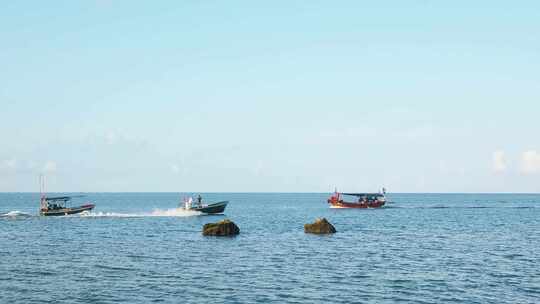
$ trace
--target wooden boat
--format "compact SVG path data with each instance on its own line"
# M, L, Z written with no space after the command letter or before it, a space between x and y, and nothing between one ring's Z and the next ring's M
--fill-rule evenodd
M86 211L92 210L95 206L94 204L88 203L87 204L75 207L70 207L66 206L71 202L72 197L83 197L81 196L70 196L48 197L44 194L45 190L45 185L44 178L42 175L40 178L40 207L39 214L43 216L60 216L76 214Z
M340 193L336 191L334 193L328 200L328 204L330 204L332 208L380 208L386 204L385 189L380 193ZM357 201L349 202L345 201L341 196L348 196L355 197Z
M60 216L76 214L86 211L89 211L95 208L95 204L86 204L81 206L73 207L66 207L65 204L67 202L72 198L69 197L54 197L50 198L44 198L45 202L46 200L47 207L40 209L40 215L47 216ZM64 198L68 198L68 200L63 200Z
M219 214L223 213L229 201L221 201L216 203L212 203L206 204L202 202L202 199L199 195L196 201L191 198L185 199L181 208L185 210L201 212L207 214Z

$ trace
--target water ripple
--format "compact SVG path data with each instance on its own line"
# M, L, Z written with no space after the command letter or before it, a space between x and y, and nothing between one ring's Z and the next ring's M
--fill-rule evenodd
M236 238L206 238L201 235L201 225L224 217L170 214L178 198L176 194L98 194L88 195L98 206L93 214L56 218L36 217L34 194L0 194L3 210L21 210L0 219L0 271L1 301L9 303L195 303L211 301L226 303L276 302L281 303L397 303L538 303L540 295L540 260L533 251L540 246L540 195L438 195L429 194L393 195L393 205L380 210L330 210L325 202L326 194L204 194L212 199L227 199L231 202L226 214L240 226L242 233ZM305 235L302 225L320 216L327 217L336 227L339 233L329 236Z

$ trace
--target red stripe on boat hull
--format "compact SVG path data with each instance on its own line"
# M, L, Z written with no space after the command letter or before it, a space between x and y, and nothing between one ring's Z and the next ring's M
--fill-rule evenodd
M338 208L359 208L363 209L368 208L379 208L385 205L385 202L377 202L361 203L357 203L345 202L341 200L340 201L329 199L328 202L331 205Z

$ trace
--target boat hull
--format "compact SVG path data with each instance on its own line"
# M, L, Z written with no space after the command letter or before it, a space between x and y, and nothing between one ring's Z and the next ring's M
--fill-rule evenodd
M54 209L44 210L40 210L40 215L45 216L62 216L76 214L94 209L95 205L93 204L88 204L86 205L69 208Z
M347 202L340 200L341 201L332 200L328 200L328 203L334 208L356 208L360 209L373 208L379 208L384 206L386 202L379 201L373 202L357 203Z
M228 201L222 201L224 202L220 202L200 207L190 209L192 210L201 212L207 214L218 214L223 213L228 203Z

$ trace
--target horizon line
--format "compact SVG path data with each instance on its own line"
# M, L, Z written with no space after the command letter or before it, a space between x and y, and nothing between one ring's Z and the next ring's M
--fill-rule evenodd
M141 193L208 193L215 194L219 193L230 194L322 194L333 193L333 191L327 192L315 192L301 191L297 192L291 191L282 191L284 192L276 191L50 191L49 193L134 193L132 194ZM386 192L387 196L389 194L521 194L540 195L540 192ZM40 192L32 191L0 191L0 194L10 194L14 193L31 194L40 194ZM339 193L345 193L344 191ZM372 193L378 193L377 191Z

